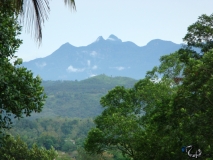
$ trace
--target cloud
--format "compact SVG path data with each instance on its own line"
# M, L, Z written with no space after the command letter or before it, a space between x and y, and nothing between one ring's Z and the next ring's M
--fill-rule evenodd
M129 69L131 67L126 67L120 66L118 67L109 67L109 68L118 70L119 71L126 69Z
M90 54L90 55L95 57L97 54L97 52L96 51L92 51Z
M89 67L91 63L90 60L87 60L87 64Z
M90 77L98 76L96 74L91 74Z
M67 71L72 72L82 72L86 69L82 68L74 68L71 64L67 69Z
M108 40L115 41L115 39L111 38L106 39Z
M97 66L95 64L92 68L93 70L97 69Z
M114 68L120 71L125 69L126 68L121 66L120 67L116 67Z
M37 67L42 68L47 65L46 62L41 62L43 63L35 63Z

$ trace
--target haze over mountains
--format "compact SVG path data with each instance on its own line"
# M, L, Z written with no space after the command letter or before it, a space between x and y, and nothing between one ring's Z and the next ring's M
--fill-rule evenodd
M114 35L110 35L106 40L101 36L97 38L94 42L86 46L76 47L68 43L63 44L60 48L47 57L34 59L28 62L24 62L22 65L33 71L34 75L39 75L44 80L82 80L96 75L105 74L109 76L117 76L130 77L135 79L139 79L144 78L147 71L152 69L155 66L160 64L159 59L162 55L165 55L173 52L181 48L182 44L176 44L170 41L166 41L158 39L153 40L149 42L146 46L138 46L132 42L124 42L120 39Z

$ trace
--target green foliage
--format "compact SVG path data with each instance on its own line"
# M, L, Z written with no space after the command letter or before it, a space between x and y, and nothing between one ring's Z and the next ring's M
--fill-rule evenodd
M156 159L154 160L169 159L179 160L182 159L191 159L186 153L181 153L181 147L189 145L193 145L192 153L195 153L197 149L201 149L202 153L200 159L211 159L213 155L211 147L213 142L212 135L212 103L213 96L212 92L213 80L212 76L213 70L213 60L212 39L213 35L212 28L212 16L202 15L197 22L189 27L187 35L184 38L188 45L176 52L166 56L161 57L161 65L148 72L146 78L137 82L133 88L127 90L123 87L117 87L110 91L108 94L101 98L101 104L105 109L100 116L96 117L95 121L96 127L90 130L86 139L84 146L85 150L90 153L102 153L107 150L119 150L124 155L135 160L146 159ZM198 47L202 52L201 54L191 47Z
M213 48L213 30L212 26L213 22L213 14L209 16L208 16L204 14L198 18L198 21L188 27L188 31L183 40L188 43L186 44L190 47L196 47L200 48L203 53L204 53L208 51Z
M179 88L177 96L175 98L175 102L174 106L176 109L180 119L179 124L181 128L184 135L183 137L183 141L193 144L198 147L202 148L202 149L205 154L203 157L209 157L206 155L213 155L213 152L207 147L212 144L213 140L210 135L212 132L212 117L211 115L213 111L212 108L212 101L213 97L212 92L212 87L213 81L211 73L212 73L213 53L213 49L204 54L202 58L198 60L190 59L184 73L185 77L182 84Z
M21 28L18 24L17 21L17 17L15 13L14 15L14 10L12 6L11 7L12 1L13 0L9 0L7 1L1 1L0 10L0 45L1 53L0 51L1 59L1 65L2 65L7 62L8 62L8 57L12 58L22 42L21 40L16 38L16 36L20 35Z
M182 77L182 73L185 66L185 62L184 64L180 59L180 54L181 50L178 51L170 54L171 55L166 55L161 57L160 60L161 63L159 67L154 67L152 71L148 71L146 77L150 79L156 80L160 77L163 76L166 78L170 78L171 79L177 77Z
M212 75L211 77L213 60L212 57L212 39L213 35L212 28L212 21L213 16L201 15L197 22L190 26L189 26L187 35L184 38L188 46L179 50L176 54L177 54L177 58L176 62L171 63L170 68L166 67L167 71L169 68L173 73L177 62L181 62L184 66L182 69L182 73L180 71L181 83L178 87L176 96L174 97L173 104L173 115L171 121L173 127L173 131L168 134L169 135L178 138L174 142L170 141L167 145L169 144L175 146L175 142L177 146L183 146L187 144L191 144L195 146L195 148L199 148L203 151L202 158L205 159L212 157L212 153L210 149L211 148L210 143L212 143L212 139L210 135L212 126L211 125L211 116L210 116L212 112L211 107L212 103L211 101L212 97L211 93L212 87ZM197 52L190 47L197 47L201 49L202 53ZM154 72L152 72L152 75L156 74L160 71L160 67L156 67ZM165 66L168 65L168 61L166 62L162 62L161 66ZM164 76L167 75L166 69L162 72ZM167 58L172 59L172 54ZM175 77L175 74L172 76Z
M39 77L33 78L32 72L23 67L17 66L22 63L22 59L18 59L14 55L17 50L22 42L22 41L16 37L20 34L21 28L18 24L17 20L17 16L14 12L14 9L12 4L12 0L6 1L1 1L0 10L0 55L1 56L0 61L0 130L2 133L2 129L6 129L11 127L12 122L11 117L20 118L24 115L29 116L33 111L37 112L41 112L42 106L44 101L46 97L43 92L43 88L41 85L41 80ZM15 63L11 63L12 60Z
M37 144L46 148L46 149L50 149L53 145L54 147L54 144L58 143L57 142L56 138L50 135L43 135L39 137L37 141Z
M168 121L164 124L169 130L163 134L159 135L164 145L167 146L164 150L160 149L156 158L165 158L166 152L169 159L183 159L188 157L185 155L177 154L179 150L177 147L185 146L191 144L197 149L199 148L203 151L201 158L206 159L211 158L213 154L210 148L211 148L212 139L210 135L212 126L211 125L212 120L211 116L212 110L212 104L211 99L213 98L211 94L212 86L212 75L211 77L213 60L212 55L212 39L213 35L212 28L212 16L202 15L197 22L189 27L187 35L184 38L188 45L177 52L167 56L168 60L162 62L160 67L156 67L149 76L157 75L159 73L163 74L163 77L169 77L175 80L178 72L181 82L176 89L176 93L171 100L164 104L163 109L170 105L171 109L170 114L165 114L164 117L169 117ZM152 130L157 135L161 132L163 127L158 121L149 123L153 125L156 124L162 128L158 130ZM192 47L197 47L201 49L202 55L191 48ZM177 72L176 71L178 65L176 64L182 65L182 69ZM158 111L150 119L157 116L157 114L164 115ZM177 54L176 61L172 61L175 55ZM167 76L169 70L172 76ZM164 66L165 70L161 70Z
M169 108L162 110L160 108L156 109L163 101L166 101L168 96L173 94L173 89L168 85L170 81L162 81L158 83L153 82L148 79L138 81L132 89L126 89L123 87L117 87L109 92L108 94L101 98L101 104L105 109L100 116L95 119L96 128L91 129L85 142L84 148L90 153L101 153L106 150L112 150L117 149L121 151L124 156L133 158L134 159L141 159L141 157L147 157L147 159L153 159L153 153L151 153L149 145L150 145L154 142L150 142L150 137L154 138L157 136L149 129L151 121L159 121L163 124L166 120L163 116L155 112L159 112L166 114L165 112L169 112ZM153 128L160 128L156 124ZM144 118L144 113L146 110L146 115ZM157 116L153 117L154 113Z
M38 148L38 146L34 144L32 147L33 148L28 148L26 143L21 140L20 137L16 138L16 139L11 136L4 138L3 145L1 146L0 153L0 159L3 160L23 160L25 159L36 160L40 159L45 160L52 160L56 158L57 156L57 152L52 148L49 149L51 150L47 150L43 148Z
M88 159L97 158L103 157L116 160L127 160L119 153L115 151L111 151L108 153L104 152L103 156L95 154L90 155L83 150L83 144L88 132L94 125L93 119L84 119L64 118L57 117L51 119L47 118L32 120L26 119L22 119L15 122L13 127L8 132L15 136L19 135L24 142L25 142L30 149L35 142L39 147L43 147L49 149L51 145L57 150L59 155L57 158L59 160L64 160L69 159L72 157L76 157L84 159L83 157L87 157ZM66 134L62 131L62 127L65 123L68 127L70 125L72 128L70 133Z
M113 88L118 85L122 85L129 88L133 86L136 80L130 78L122 77L108 77L104 75L100 75L85 80L79 81L43 81L42 84L48 97L43 108L41 113L38 114L34 113L32 114L31 119L34 119L44 117L55 117L60 116L65 117L87 118L94 117L100 114L103 110L100 105L100 98L106 94L108 90Z
M106 152L102 155L98 154L88 154L83 148L79 148L78 150L78 154L76 158L79 160L113 160L114 158L112 155ZM118 160L120 159L116 159L114 160Z
M16 121L12 129L8 132L15 136L19 135L27 144L31 148L34 142L40 147L43 147L47 149L50 149L52 145L55 149L65 152L70 153L74 151L76 151L78 147L83 146L83 142L90 128L94 127L93 119L82 119L64 118L60 118L58 117L53 119L47 118L39 119L35 120L23 119ZM67 131L64 126L68 127L68 132L64 132Z

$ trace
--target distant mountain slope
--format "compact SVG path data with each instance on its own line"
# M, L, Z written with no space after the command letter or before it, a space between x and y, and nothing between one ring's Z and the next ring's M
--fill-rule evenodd
M142 47L138 46L132 42L123 42L118 38L114 35L110 35L108 39L104 40L102 36L98 37L96 41L87 46L77 47L73 46L68 43L63 44L61 47L50 55L44 58L39 58L28 62L24 62L22 65L33 71L35 75L40 75L43 80L80 80L88 78L96 75L105 74L109 76L119 76L130 77L136 79L140 79L144 77L146 72L151 69L155 66L159 64L159 60L160 56L171 53L179 49L182 46L169 41L165 41L157 39L150 41L147 45Z
M43 81L42 85L44 86L45 92L48 97L45 104L42 113L31 114L33 119L41 117L54 117L59 116L66 117L70 117L75 118L73 117L84 118L93 117L99 115L103 109L100 105L100 98L105 95L108 91L112 89L116 86L124 86L128 88L132 87L138 81L131 78L125 77L109 77L105 75L101 75L93 77L80 81Z

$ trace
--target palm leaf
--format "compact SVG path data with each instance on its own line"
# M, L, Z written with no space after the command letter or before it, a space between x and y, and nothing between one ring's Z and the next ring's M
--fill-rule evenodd
M24 3L22 10L23 12L23 20L26 24L26 29L32 33L34 31L35 36L35 40L39 42L41 42L42 38L42 26L44 22L44 21L48 19L48 15L50 10L49 5L49 1L47 0L25 0ZM35 29L32 29L33 28Z
M48 16L50 9L49 4L49 0L13 0L13 3L15 11L19 14L21 18L21 22L23 22L26 27L27 31L35 34L35 40L39 42L39 44L41 43L42 39L42 25L44 24L45 20L48 20ZM72 9L76 10L75 1L73 0L64 0L65 5L66 5ZM6 1L4 0L0 0L0 4L2 1Z
M72 9L76 10L76 8L75 1L73 0L64 0L65 5L67 5Z

